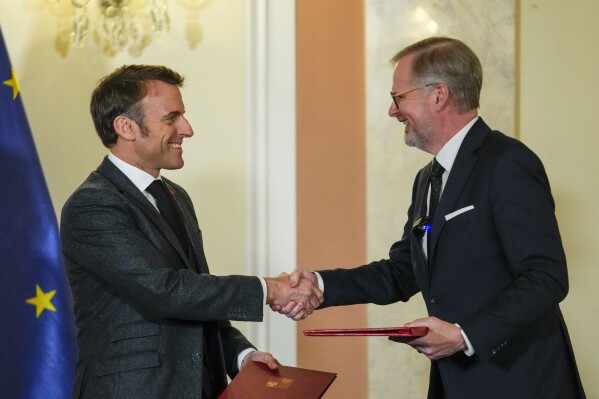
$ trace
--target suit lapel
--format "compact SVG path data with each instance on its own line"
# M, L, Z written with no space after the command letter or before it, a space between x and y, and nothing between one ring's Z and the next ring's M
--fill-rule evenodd
M163 180L168 188L172 193L177 207L180 212L184 225L186 234L191 247L191 252L190 257L195 258L193 264L195 265L193 269L197 272L202 273L209 273L208 266L203 248L203 244L199 232L199 227L193 222L196 220L194 215L190 211L190 207L186 205L182 195L178 195L174 184L163 176Z
M429 248L429 255L431 259L434 257L435 251L439 237L446 223L445 216L453 210L456 202L466 183L477 161L477 157L473 154L482 144L486 136L491 130L480 117L467 134L459 150L444 189L438 206L433 224L431 239L431 248Z
M417 267L415 273L428 275L427 259L422 244L423 237L421 235L417 230L419 225L426 216L426 205L428 188L427 184L430 178L431 168L432 163L430 163L420 171L417 184L417 191L415 199L413 222L411 233L412 248Z
M112 182L126 198L135 204L145 215L149 219L155 224L158 229L166 238L168 242L172 245L179 255L188 269L197 270L188 257L176 236L166 221L149 201L129 179L126 175L124 175L106 156L97 170L100 174ZM186 231L189 233L186 225Z

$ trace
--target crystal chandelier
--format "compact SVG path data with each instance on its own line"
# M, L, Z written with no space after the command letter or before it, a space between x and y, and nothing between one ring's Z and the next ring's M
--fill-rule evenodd
M71 42L76 45L83 47L92 41L98 45L108 54L114 55L126 48L134 55L139 55L143 49L151 42L153 36L160 36L170 30L170 22L167 7L167 0L70 0L74 8L72 19ZM149 12L146 8L151 1ZM94 23L89 22L93 19Z

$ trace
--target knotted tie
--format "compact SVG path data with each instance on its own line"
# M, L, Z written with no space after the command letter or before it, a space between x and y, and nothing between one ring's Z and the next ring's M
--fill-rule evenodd
M445 170L437 161L436 158L433 158L430 179L431 192L430 193L430 200L428 216L429 226L427 233L427 252L430 253L430 239L432 231L432 226L436 211L438 206L442 188L442 176Z
M172 197L162 180L158 179L152 182L146 189L154 198L156 201L158 209L173 231L187 253L188 250L188 242L183 223ZM208 327L206 324L205 330L205 334L203 353L203 374L202 399L210 399L214 397L214 384L213 377L210 371L211 367L209 352L207 349L207 342L209 335L207 331Z
M146 189L155 199L157 204L158 209L163 217L167 222L187 253L188 245L187 237L186 235L184 226L171 194L168 191L162 180L158 179L152 182Z

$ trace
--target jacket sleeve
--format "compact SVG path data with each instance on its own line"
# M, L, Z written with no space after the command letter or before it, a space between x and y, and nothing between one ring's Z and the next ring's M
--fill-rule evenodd
M246 276L216 276L208 274L199 274L186 268L177 269L173 267L172 250L170 245L138 207L117 190L103 187L89 186L80 189L68 200L63 209L61 221L61 237L63 255L70 274L75 278L93 278L110 287L110 291L136 304L148 317L185 319L202 321L213 320L224 320L261 321L263 316L263 291L259 278Z
M414 185L412 197L412 204L408 211L408 219L404 227L402 239L394 243L390 249L388 258L351 269L339 269L319 271L323 279L324 285L324 301L320 308L332 306L372 303L381 305L394 303L400 301L408 301L410 297L414 295L420 291L413 271L411 255L411 233L416 189L419 179L419 174L414 181Z

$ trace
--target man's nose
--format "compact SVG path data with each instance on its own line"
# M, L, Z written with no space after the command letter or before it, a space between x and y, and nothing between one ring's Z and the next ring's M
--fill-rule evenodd
M394 104L396 103L392 101L388 111L388 115L391 117L397 117L398 111L399 111L396 105Z
M181 135L188 137L192 137L194 134L193 128L192 128L190 123L188 122L186 118L183 117L182 120L181 126L179 126L178 133Z

